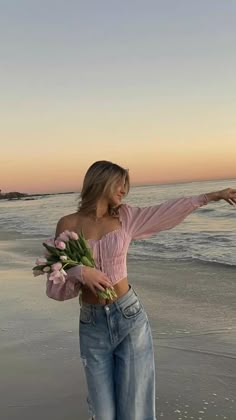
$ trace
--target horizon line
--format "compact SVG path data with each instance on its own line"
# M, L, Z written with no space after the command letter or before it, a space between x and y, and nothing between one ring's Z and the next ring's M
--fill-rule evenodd
M162 182L148 183L143 184L135 183L131 184L131 188L134 187L147 187L161 185L173 185L198 182L205 182L231 180L236 180L236 177L232 177L234 178L216 178L204 179L198 180L200 179L187 180L183 180L175 182L176 181ZM35 193L37 192L27 194L51 194L68 193L78 193L81 191L79 190L77 191L64 191L58 192L60 191L54 192L49 192Z

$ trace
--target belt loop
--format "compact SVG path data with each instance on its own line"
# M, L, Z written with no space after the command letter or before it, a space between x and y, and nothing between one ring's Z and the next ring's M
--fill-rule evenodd
M132 289L136 296L138 297L138 295L135 290L133 286L131 286Z
M92 320L94 326L96 323L95 318L96 320L95 309L95 308L92 304L91 309L92 315L91 313L92 316Z

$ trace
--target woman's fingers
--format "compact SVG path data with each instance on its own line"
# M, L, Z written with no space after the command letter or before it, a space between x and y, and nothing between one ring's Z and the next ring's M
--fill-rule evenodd
M96 288L102 291L105 291L105 287L103 287L99 282L96 286Z
M89 287L92 292L97 296L97 294L98 290L102 291L106 290L99 284L91 284L90 287Z
M105 283L101 281L97 281L93 283L93 287L96 289L98 289L102 291L106 291L105 290L107 286L106 283Z
M225 200L225 201L231 205L235 205L236 203L236 189L228 188L225 189L220 191L220 198Z
M236 204L236 200L232 199L228 198L230 199L225 199L225 201L229 203L231 205L232 205Z
M110 288L108 287L112 287L112 283L109 281L104 281L102 284L107 287Z
M112 284L109 278L104 274L103 273L101 280L99 280L99 283L102 284L107 287L111 287L112 285Z
M97 295L97 291L100 290L98 291L104 292L107 288L111 288L112 284L110 280L106 274L99 270L93 269L89 270L87 270L86 284L95 295Z

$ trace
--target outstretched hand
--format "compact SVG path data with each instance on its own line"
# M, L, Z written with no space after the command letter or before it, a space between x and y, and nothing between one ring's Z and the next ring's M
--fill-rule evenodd
M236 204L236 189L228 188L225 189L218 192L219 196L219 200L222 199L229 203L231 205L232 205Z

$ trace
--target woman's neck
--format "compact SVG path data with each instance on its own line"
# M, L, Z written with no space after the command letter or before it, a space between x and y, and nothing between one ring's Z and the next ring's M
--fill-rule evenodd
M109 215L109 211L108 210L109 208L107 200L103 199L100 199L97 203L96 205L95 218L96 219L98 220L103 219Z

